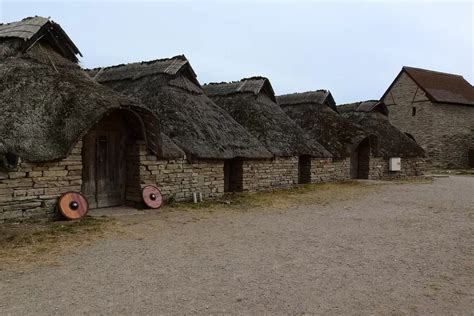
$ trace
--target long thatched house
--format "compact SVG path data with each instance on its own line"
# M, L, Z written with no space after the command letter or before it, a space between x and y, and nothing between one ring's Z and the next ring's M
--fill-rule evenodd
M141 178L148 176L151 182L156 182L166 195L172 195L177 199L188 199L193 192L201 192L205 196L215 196L227 191L235 191L241 189L243 179L234 174L228 172L228 165L237 160L244 159L261 159L271 157L271 153L265 149L260 142L239 124L226 112L205 95L188 60L183 55L170 58L94 69L89 71L89 75L96 81L124 94L141 100L145 106L157 116L163 133L185 152L185 157L174 161L149 161L142 170Z
M389 122L388 116L389 112L387 107L384 102L375 100L367 101L341 105L337 107L344 117L362 126L370 132L376 135L379 141L377 147L376 158L371 160L371 164L378 166L378 174L372 175L373 178L396 178L411 177L423 175L425 164L424 160L425 152L416 142L404 133L399 130ZM390 159L400 160L399 168L391 171L390 164Z
M156 114L137 102L93 81L77 64L80 52L59 25L46 18L36 17L0 26L0 220L25 216L42 216L53 213L59 196L68 191L82 191L87 197L91 207L113 206L136 200L133 192L140 191L140 179L136 176L140 171L141 161L147 154L172 157L180 154L179 149L160 132ZM137 142L143 144L143 154L133 146Z
M374 165L370 163L373 157L377 142L377 137L358 125L346 119L339 114L334 99L329 91L325 90L319 90L300 93L296 93L278 96L277 97L278 104L286 113L292 119L315 140L322 144L333 156L333 164L327 176L329 180L344 180L352 178L358 178L367 179L375 172L369 168Z
M390 122L402 131L411 135L425 150L427 154L427 164L433 168L474 168L474 86L459 75L411 67L403 67L392 83L381 98L390 110Z
M265 146L274 155L273 159L261 160L249 160L239 161L231 167L231 173L243 174L243 190L255 190L278 186L288 186L300 183L322 182L326 174L326 170L331 161L331 154L321 145L312 139L296 124L285 114L277 104L274 92L269 80L263 77L251 77L236 82L222 83L211 83L203 86L204 91L222 108L228 112L235 120L243 126Z

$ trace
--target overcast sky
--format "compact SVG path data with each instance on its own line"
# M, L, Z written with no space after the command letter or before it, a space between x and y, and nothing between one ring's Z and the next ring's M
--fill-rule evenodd
M184 53L190 61L201 83L239 80L244 77L259 75L269 77L277 94L323 89L330 89L337 103L379 98L404 65L462 74L472 85L474 81L474 7L473 2L402 2L398 1L382 2L246 1L231 1L223 3L215 1L138 2L126 1L97 3L80 1L70 3L33 1L29 2L0 0L0 18L2 22L10 22L34 15L48 16L61 25L84 54L81 63L85 68L169 57Z

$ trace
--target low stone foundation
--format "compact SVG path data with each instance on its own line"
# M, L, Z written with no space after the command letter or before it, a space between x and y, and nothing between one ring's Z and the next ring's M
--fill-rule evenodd
M251 160L243 159L243 191L258 191L267 190L272 188L293 186L293 185L298 184L298 157L277 157L273 159Z
M387 158L383 158L379 157L373 158L371 156L369 174L369 179L376 180L382 179L384 180L397 179L412 178L416 177L423 176L426 167L424 158L415 157L413 158L401 158L401 171L389 171L389 163Z
M351 179L350 170L350 158L337 158L332 160L331 166L333 167L329 170L329 174L327 177L327 181L344 181L349 180Z
M311 183L320 183L324 182L333 181L337 174L342 173L339 169L340 165L331 158L311 158Z
M11 219L16 219L38 217L49 217L54 214L58 198L62 194L69 191L73 191L80 192L82 184L82 158L81 154L82 146L82 141L77 143L68 157L60 161L40 163L33 163L20 161L16 171L0 172L0 221Z
M0 221L32 217L48 217L54 214L59 196L68 191L80 192L82 185L82 142L78 142L68 157L59 161L40 163L20 162L16 171L0 172ZM127 147L127 167L126 200L135 203L141 203L141 188L149 184L157 185L166 200L184 201L192 199L194 192L200 192L204 198L218 197L224 193L224 160L198 160L191 162L185 158L161 159L148 153L144 144L138 143ZM242 159L242 191L260 191L281 187L290 187L298 184L298 157L278 157L274 159L250 160ZM402 170L398 172L388 172L388 159L371 157L369 179L396 179L423 176L425 168L424 158L402 158ZM317 183L333 181L342 181L350 179L350 158L340 159L311 158L311 183Z
M131 171L138 170L139 174L129 175L141 183L137 188L142 188L147 185L152 184L158 186L165 200L185 201L193 199L193 192L200 192L203 198L216 197L224 193L224 160L200 160L189 162L186 158L162 159L148 153L144 145L140 144L129 148L128 155L135 155L139 158L129 160L139 164L139 168L131 166L127 170ZM141 192L136 189L127 189L127 199L137 202L141 202Z

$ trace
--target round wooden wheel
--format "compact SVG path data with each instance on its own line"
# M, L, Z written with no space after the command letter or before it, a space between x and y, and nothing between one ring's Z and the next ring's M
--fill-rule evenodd
M147 185L149 186L145 186L142 190L142 197L144 202L149 208L156 209L160 207L161 207L163 201L162 196L160 191L156 186L152 185Z
M74 220L79 219L83 217L87 214L89 207L87 199L81 194L76 192L68 192L61 195L59 199L59 210L62 215L66 218L70 220Z

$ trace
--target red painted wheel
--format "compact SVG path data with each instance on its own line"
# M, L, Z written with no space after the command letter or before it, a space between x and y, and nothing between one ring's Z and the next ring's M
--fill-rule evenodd
M149 208L156 209L160 207L161 207L163 201L162 196L160 191L156 186L152 185L147 185L149 186L145 186L142 190L142 197L144 202Z
M76 192L68 192L61 195L59 199L59 205L58 203L60 213L66 218L70 220L74 220L79 219L83 217L87 214L89 207L87 199L81 194Z

